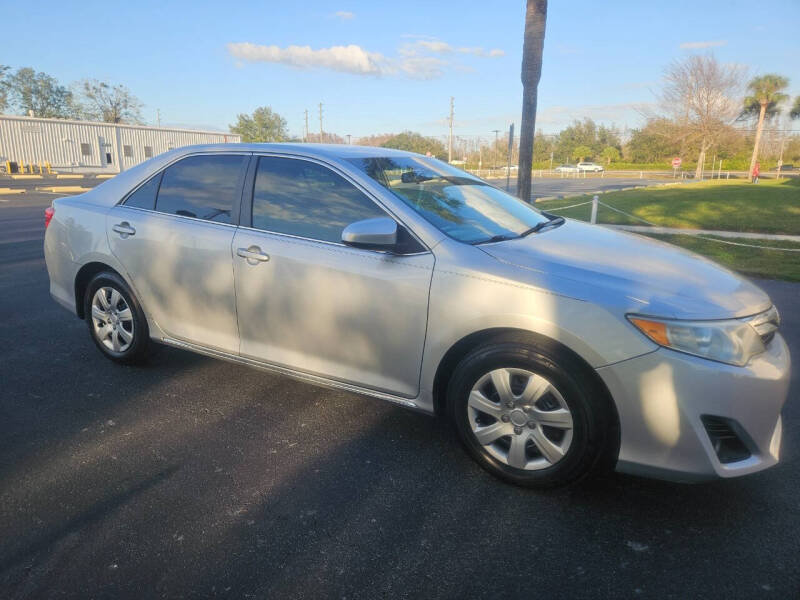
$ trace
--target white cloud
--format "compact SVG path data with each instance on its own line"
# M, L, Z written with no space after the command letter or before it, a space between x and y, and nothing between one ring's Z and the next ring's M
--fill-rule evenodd
M505 55L505 52L501 49L493 49L487 50L479 46L467 46L455 47L445 41L432 37L425 37L404 35L404 37L419 37L416 42L404 44L400 50L401 54L409 56L428 52L438 54L451 54L455 53L472 55L478 57L488 57L493 58Z
M301 46L291 45L284 48L274 45L260 45L244 42L242 43L231 43L227 45L228 50L231 55L241 60L251 62L265 62L282 64L300 69L321 68L361 75L380 75L393 72L393 68L388 63L384 56L379 53L369 52L357 45L335 46L313 50L310 46Z
M356 14L350 11L337 11L332 15L336 18L343 20L350 20L354 18Z
M685 42L680 44L679 47L682 49L703 49L715 47L723 46L727 44L727 40L718 40L716 41L701 41Z
M379 76L401 75L415 79L433 79L443 76L447 68L461 72L470 71L469 67L442 56L470 55L478 57L496 58L505 54L501 49L485 49L479 46L471 47L455 47L437 38L421 37L414 42L402 44L398 49L398 57L387 57L380 53L369 51L355 44L314 49L309 46L292 45L285 47L274 45L260 45L247 42L229 43L227 47L229 54L236 60L237 69L244 62L263 62L281 64L300 69L326 69L358 75Z
M410 57L403 59L400 63L400 70L408 76L415 79L434 79L440 77L444 74L444 68L448 66L448 62L435 57Z

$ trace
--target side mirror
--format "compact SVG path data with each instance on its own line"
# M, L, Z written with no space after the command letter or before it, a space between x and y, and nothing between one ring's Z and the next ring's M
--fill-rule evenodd
M342 242L349 246L367 249L391 251L397 246L398 228L397 224L393 219L386 217L379 217L359 221L349 224L342 232Z

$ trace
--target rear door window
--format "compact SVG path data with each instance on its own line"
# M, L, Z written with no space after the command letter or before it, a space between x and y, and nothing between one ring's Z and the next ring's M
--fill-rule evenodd
M246 165L246 156L221 154L190 156L170 166L164 171L156 202L156 211L222 223L231 223L234 204L239 201L239 192Z

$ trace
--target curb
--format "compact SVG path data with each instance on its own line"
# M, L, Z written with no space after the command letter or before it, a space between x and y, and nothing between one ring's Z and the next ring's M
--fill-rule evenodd
M35 191L41 191L55 193L80 193L85 192L90 190L92 188L87 188L80 186L48 186L46 187L37 187Z

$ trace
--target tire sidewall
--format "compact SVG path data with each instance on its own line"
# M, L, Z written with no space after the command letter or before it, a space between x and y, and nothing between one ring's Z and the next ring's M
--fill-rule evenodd
M145 354L149 340L149 331L144 314L136 298L124 280L117 273L107 272L101 272L93 277L87 286L83 301L85 318L92 341L104 355L110 359L120 363L131 363L139 361ZM115 289L121 294L131 311L134 325L133 340L128 349L123 352L116 352L108 348L98 340L94 330L93 319L91 313L92 300L97 290L102 287L109 287Z
M555 356L534 346L507 343L480 348L468 355L458 366L448 387L448 406L451 418L463 443L473 458L484 468L493 474L513 483L531 487L551 487L568 483L577 479L589 472L599 456L597 407L590 400L590 392L573 373L580 373L580 369L573 371L565 356ZM546 377L556 387L568 406L573 418L573 437L566 455L554 465L543 469L527 471L511 467L488 453L475 437L469 422L468 397L476 382L487 373L498 368L518 368L527 370Z

